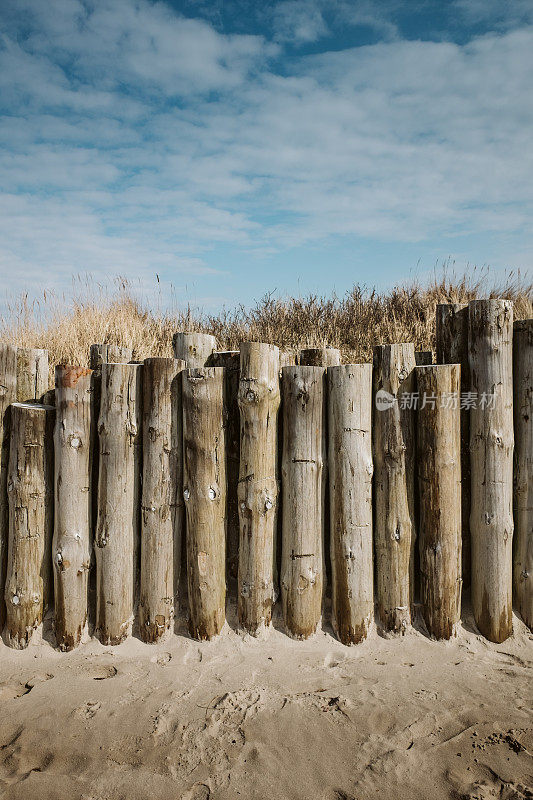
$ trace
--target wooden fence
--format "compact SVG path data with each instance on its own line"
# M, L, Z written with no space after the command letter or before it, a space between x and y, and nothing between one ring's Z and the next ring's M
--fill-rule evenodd
M227 593L236 600L239 628L255 636L271 625L273 607L279 595L286 632L294 638L309 638L321 624L325 592L331 592L331 624L338 639L346 645L362 642L377 623L384 632L403 633L414 622L417 609L429 637L452 638L460 621L462 587L470 585L475 623L486 639L502 643L512 632L512 604L531 630L533 621L533 319L513 323L512 302L480 299L465 306L437 306L437 360L406 343L376 346L373 364L342 364L334 348L307 349L296 356L267 343L245 342L238 352L217 352L215 338L201 333L176 333L173 358L152 358L133 363L131 351L109 345L92 345L89 366L57 365L54 392L47 391L48 353L0 345L0 622L7 645L26 647L48 606L53 606L57 647L68 651L79 644L88 624L104 644L118 644L133 633L146 642L157 642L175 627L181 576L185 577L190 635L203 640L218 635L225 623Z

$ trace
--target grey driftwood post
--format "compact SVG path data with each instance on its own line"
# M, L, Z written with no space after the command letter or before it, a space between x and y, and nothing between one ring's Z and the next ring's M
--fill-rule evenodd
M209 639L220 633L225 621L225 565L226 473L224 410L224 368L205 367L186 370L183 376L183 394L184 494L187 524L187 561L188 593L191 635L198 639Z
M436 639L450 639L455 633L460 617L461 595L461 503L460 460L460 414L458 396L460 385L460 364L422 366L416 367L416 374L419 403L417 415L418 443L417 459L420 507L419 529L420 585L422 612L429 634Z
M148 358L143 363L143 459L139 628L141 638L146 642L156 642L172 629L176 602L175 589L179 582L181 559L183 493L182 480L183 470L181 388L181 374L185 366L185 361L169 358Z
M7 561L7 551L9 531L9 519L7 485L7 479L9 452L10 418L11 414L10 405L16 401L16 379L17 363L16 348L8 344L0 344L0 633L3 629L5 622L5 606L4 595Z
M16 403L11 406L10 454L8 472L9 528L8 560L5 591L6 609L6 630L8 645L20 649L27 647L33 632L42 622L44 611L52 598L51 548L53 531L53 445L54 407L37 404Z
M412 620L412 607L414 599L415 549L416 533L414 503L415 437L414 408L409 399L414 391L414 375L415 361L413 344L393 344L374 347L373 396L374 400L373 435L375 520L374 536L376 565L376 596L378 616L385 630L403 633Z
M515 322L513 342L514 412L515 440L514 463L514 507L513 582L514 604L526 625L533 631L533 319Z
M512 632L513 444L512 335L513 331L513 303L506 300L476 300L469 303L469 348L472 391L478 395L470 413L471 491L471 512L470 521L472 552L471 594L475 621L480 632L491 641L502 643Z
M184 332L176 332L173 338L173 346L175 358L184 360L188 369L201 368L206 366L208 359L216 350L217 344L215 336L206 333Z
M299 356L299 364L303 366L316 366L327 367L340 365L341 361L340 351L338 349L328 346L323 347L307 348L301 350Z
M342 643L348 645L359 643L366 638L373 621L374 611L373 584L372 483L373 468L371 428L372 406L372 365L367 363L328 367L328 442L332 583L332 619L334 630Z
M55 471L55 498L54 531L52 549L55 583L55 629L57 644L61 650L70 650L79 645L87 619L88 607L88 579L92 547L91 520L91 427L92 410L91 370L80 366L60 365L55 369L56 415L54 437Z
M227 518L226 533L226 567L228 580L236 582L238 573L239 547L239 518L237 493L239 477L240 445L240 414L238 402L240 359L240 351L216 351L207 359L207 366L218 367L223 367L225 371L226 462L227 494L226 514Z
M283 368L283 443L282 476L283 497L281 593L284 620L288 633L295 638L304 639L314 633L320 623L324 580L324 506L325 492L324 469L325 459L325 367L298 366Z
M138 566L140 523L140 492L142 461L142 365L104 363L102 367L100 412L98 428L99 436L99 456L98 515L95 544L97 575L97 598L96 629L102 643L112 645L121 643L130 633L133 619Z
M49 375L48 351L43 349L17 347L17 401L22 402L39 401L48 389Z
M470 371L468 349L468 305L456 304L438 304L436 308L436 332L437 364L459 363L461 367L461 384L458 392L462 394L470 392ZM471 492L470 459L470 415L469 404L465 402L465 407L461 409L460 417L461 435L461 503L462 525L462 575L464 588L470 586L471 574L470 500Z
M238 609L239 625L254 636L261 630L270 626L272 605L274 601L275 543L277 523L278 474L277 448L278 414L280 403L279 376L279 352L276 346L255 342L247 342L241 345L240 358L240 379L238 399L241 417L240 434L240 473L238 491L240 530L238 583Z

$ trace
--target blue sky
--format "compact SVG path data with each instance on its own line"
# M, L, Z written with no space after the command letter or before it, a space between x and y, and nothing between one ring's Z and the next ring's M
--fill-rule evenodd
M0 0L0 302L23 291L68 290L72 274L89 273L100 284L119 274L132 279L149 298L159 274L164 297L187 303L210 310L252 301L264 293L343 292L356 282L380 288L432 274L436 263L452 258L459 272L468 265L489 265L495 277L512 269L533 273L533 3L529 0L409 0L282 0L275 2L188 0L155 3L142 0Z

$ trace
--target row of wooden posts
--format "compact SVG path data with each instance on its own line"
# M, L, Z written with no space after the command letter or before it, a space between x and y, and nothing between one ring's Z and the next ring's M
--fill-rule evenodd
M0 609L7 644L25 648L49 604L53 604L57 645L70 650L80 642L90 612L90 575L95 572L94 630L104 644L122 643L135 625L142 640L154 643L173 628L184 549L190 634L205 640L219 634L225 622L226 584L236 582L239 627L255 636L269 625L279 587L286 631L295 638L309 637L320 624L327 575L330 571L333 629L343 644L364 641L376 619L385 631L404 632L412 622L417 599L430 636L450 639L461 617L461 586L470 584L474 616L480 633L498 643L512 634L512 603L531 629L533 619L533 319L514 323L511 301L478 299L467 306L437 306L437 364L431 364L432 353L415 353L412 343L376 346L373 364L340 364L339 352L330 347L301 351L298 359L270 344L245 342L237 352L217 352L214 336L180 332L174 336L175 358L151 358L133 363L131 351L109 345L91 347L90 367L57 365L54 393L46 393L48 364L45 352L0 345L0 410L3 422L0 506ZM466 408L450 399L468 391L493 400ZM416 392L432 400L417 404L399 400Z

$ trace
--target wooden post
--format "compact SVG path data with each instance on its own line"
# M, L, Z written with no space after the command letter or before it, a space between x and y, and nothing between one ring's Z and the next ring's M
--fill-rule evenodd
M225 368L226 462L227 492L226 515L227 519L226 532L226 571L227 579L236 583L238 574L239 550L239 530L238 491L240 452L240 414L238 402L240 359L240 351L219 351L214 353L207 359L207 366Z
M239 624L253 636L271 624L271 608L275 598L274 582L278 484L277 439L277 424L280 401L279 380L279 350L273 345L254 342L247 342L241 345L240 364L240 382L238 399L241 417L240 436L240 469L238 491L240 527L238 589L238 610Z
M187 558L188 592L191 636L200 639L209 639L219 634L225 622L225 553L226 473L224 413L224 368L205 367L187 370L183 376L184 493L187 523Z
M417 366L430 365L432 364L433 357L433 353L429 350L430 351L415 351L415 362Z
M169 358L148 358L143 363L143 459L140 596L140 635L144 642L157 642L173 625L176 599L175 588L178 584L181 564L182 520L179 512L183 509L183 496L182 477L183 473L181 387L181 373L185 366L185 361Z
M48 351L43 349L27 348L17 347L17 402L24 402L39 401L48 389L49 376L48 371L49 367L48 362Z
M129 635L133 618L138 565L140 518L140 487L142 464L142 365L102 363L101 401L98 427L100 461L98 495L98 514L95 544L97 572L97 603L96 626L100 640L107 645L119 644Z
M9 453L10 419L11 415L10 405L16 401L16 383L17 361L16 347L6 344L0 344L0 634L5 624L5 608L4 593L6 576L9 529L9 518L7 484Z
M475 404L470 411L471 501L470 527L471 531L472 557L471 593L474 616L479 631L490 641L501 643L512 634L512 550L513 528L512 506L513 496L513 407L512 360L513 303L506 300L476 300L469 303L469 349L472 391L477 395Z
M91 370L83 367L59 365L55 368L56 414L54 437L55 467L55 498L54 535L52 549L55 580L55 628L57 644L61 650L70 650L79 645L87 619L88 603L88 579L92 547L91 522L91 431L92 410Z
M117 345L102 343L90 345L90 369L95 370L100 369L103 363L126 363L132 360L132 349L130 348Z
M323 347L301 349L299 357L299 364L303 366L316 366L327 367L340 365L341 361L340 350L329 346Z
M414 391L414 373L415 361L413 344L393 344L374 347L373 393L374 399L373 432L375 518L374 534L376 566L376 595L378 615L384 630L403 633L411 621L414 595L415 553L416 532L414 506L415 431L414 424L414 406L409 399Z
M327 368L328 388L328 452L329 474L332 583L332 621L334 630L342 643L348 645L359 643L366 638L374 618L373 579L372 485L373 468L371 430L372 402L372 364L352 364Z
M54 408L38 404L14 403L11 407L10 455L8 472L9 534L7 576L5 589L7 638L9 646L19 649L27 647L33 632L42 622L44 611L51 598L51 549L53 530L53 442Z
M460 412L459 408L460 364L421 366L416 368L417 387L419 396L417 420L418 432L418 446L417 459L420 503L419 542L422 612L429 634L436 639L449 639L454 635L460 618L461 596L461 492L460 469Z
M173 345L175 358L184 360L188 369L203 368L206 364L208 359L216 350L217 344L215 336L205 333L183 332L174 333L173 340Z
M514 323L513 354L515 450L514 455L514 520L515 524L513 554L513 589L515 606L527 626L533 631L533 318Z
M324 556L323 551L325 482L324 478L325 450L325 369L321 367L283 367L283 447L282 470L283 504L282 537L282 573L281 580L283 615L288 633L295 638L305 639L315 632L320 622L324 580Z
M296 354L292 351L284 349L280 349L279 352L280 374L281 370L284 366L292 366L296 364L297 359Z
M436 308L436 330L437 364L459 363L461 367L461 379L460 394L471 391L468 346L468 305L452 304L438 304ZM471 576L470 498L471 494L470 455L470 411L467 403L460 413L461 439L461 504L462 526L462 580L465 588L470 586Z

